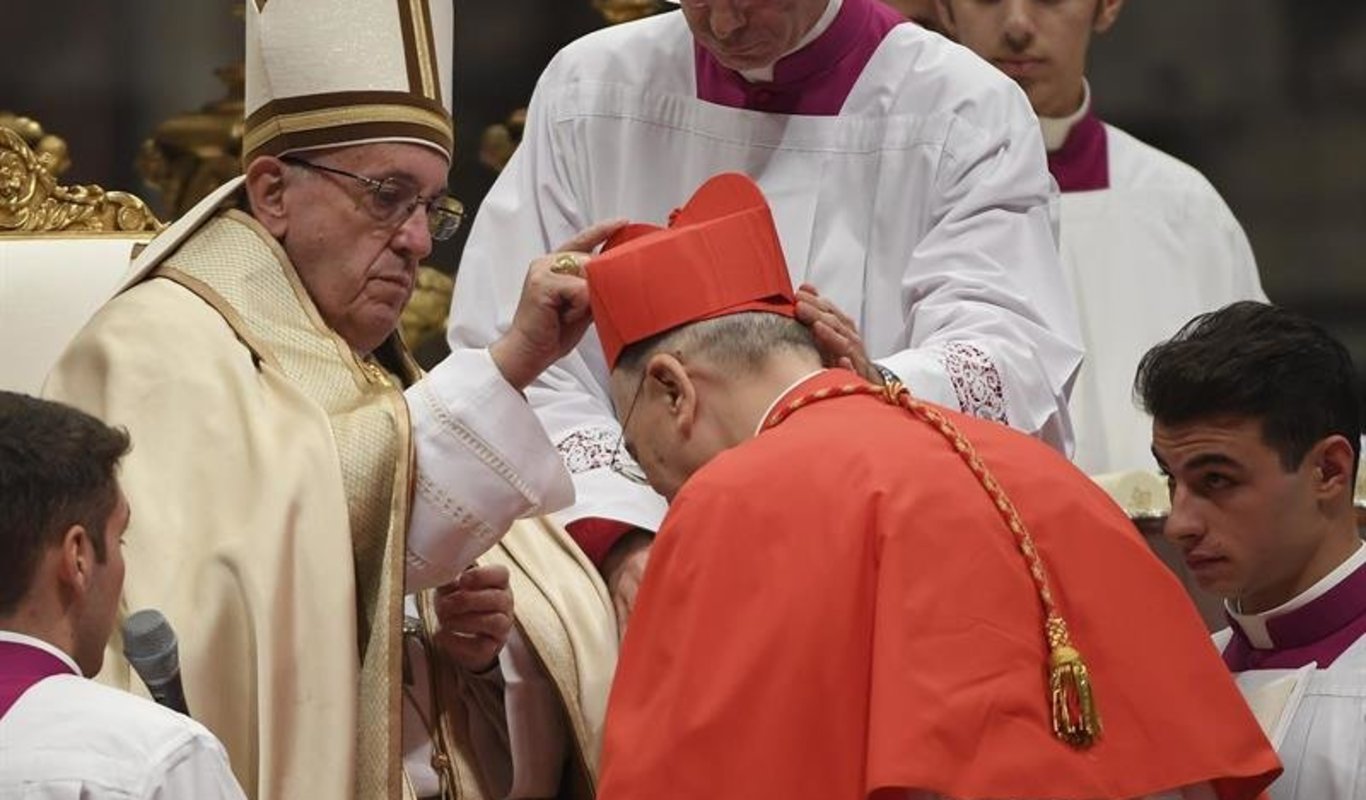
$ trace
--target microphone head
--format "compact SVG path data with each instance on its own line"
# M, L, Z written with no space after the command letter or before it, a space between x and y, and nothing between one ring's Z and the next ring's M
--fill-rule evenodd
M124 621L122 627L124 654L143 681L149 685L164 683L174 678L179 671L177 638L169 623L161 612L154 609L144 609L129 615Z

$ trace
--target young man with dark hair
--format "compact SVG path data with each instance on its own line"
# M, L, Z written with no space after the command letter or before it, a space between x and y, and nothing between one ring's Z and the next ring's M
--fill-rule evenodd
M796 301L767 205L749 179L732 173L708 181L663 230L637 226L587 266L590 294L624 440L612 463L627 478L642 478L670 501L624 644L606 720L601 800L677 798L820 800L928 800L932 798L1253 798L1279 770L1273 754L1212 648L1188 600L1122 514L1092 482L1047 446L1015 430L920 401L899 386L877 386L844 369L825 369L808 330L794 320Z
M0 552L0 677L0 797L242 798L220 743L197 722L137 697L86 679L100 669L117 614L124 576L121 542L131 511L117 481L117 465L129 448L128 435L70 407L13 393L0 392Z
M1192 316L1240 299L1265 299L1251 247L1241 227L1211 183L1199 171L1098 118L1085 71L1093 40L1116 25L1124 0L938 0L941 21L952 36L1009 76L1025 91L1041 125L1050 169L1060 189L1060 248L1064 269L1079 312L1087 356L1073 387L1070 404L1076 439L1075 461L1086 473L1097 474L1150 468L1148 419L1134 407L1128 391L1133 368L1143 353Z
M1224 597L1231 627L1215 635L1225 661L1249 689L1277 676L1273 671L1306 668L1303 699L1292 713L1281 750L1287 772L1270 790L1274 799L1331 800L1359 797L1366 780L1366 552L1356 527L1353 498L1361 431L1357 376L1347 350L1316 324L1285 309L1246 300L1193 319L1170 340L1149 350L1140 364L1134 388L1153 419L1152 449L1170 484L1172 508L1165 535L1181 549L1192 575L1203 587Z

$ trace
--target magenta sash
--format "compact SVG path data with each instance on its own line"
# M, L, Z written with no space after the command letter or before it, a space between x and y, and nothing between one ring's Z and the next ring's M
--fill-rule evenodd
M0 641L0 720L4 717L23 693L47 677L62 674L74 674L70 666L54 655L36 647L15 642Z

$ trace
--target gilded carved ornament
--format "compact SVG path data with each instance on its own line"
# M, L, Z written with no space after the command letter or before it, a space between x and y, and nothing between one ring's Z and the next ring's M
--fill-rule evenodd
M0 119L0 234L27 234L52 232L111 233L156 231L163 227L143 201L128 193L105 190L97 186L62 186L56 177L69 165L64 141L43 134L39 125L25 118L3 115ZM37 147L36 152L29 140L33 140Z
M527 113L525 107L514 111L505 122L492 125L485 129L481 138L479 154L480 162L496 172L501 172L513 156L522 139Z
M414 291L401 315L400 324L404 341L415 351L430 342L445 337L448 317L453 297L454 279L434 267L419 266Z
M137 160L137 170L146 183L161 193L164 210L173 218L183 215L204 197L223 184L242 173L241 159L245 124L245 66L243 61L216 69L215 73L224 87L224 96L196 111L179 115L162 123L142 145ZM232 5L232 15L240 20L244 15L243 5L239 2ZM258 0L258 9L266 3Z
M660 0L593 0L593 6L606 20L610 24L617 24L630 21L654 14L664 9L666 4Z
M244 65L239 63L215 70L226 91L224 96L197 111L177 116L159 125L150 138L144 141L137 159L138 172L146 183L161 192L163 207L172 218L182 215L215 189L242 173L241 155L244 126Z

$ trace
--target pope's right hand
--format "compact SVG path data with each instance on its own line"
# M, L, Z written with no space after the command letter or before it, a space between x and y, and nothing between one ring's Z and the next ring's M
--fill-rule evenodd
M583 269L590 257L591 251L626 224L625 220L614 220L589 227L572 238L556 251L533 261L529 267L517 308L508 331L489 347L490 354L505 379L517 390L525 388L544 370L571 351L579 342L591 321L589 297Z

